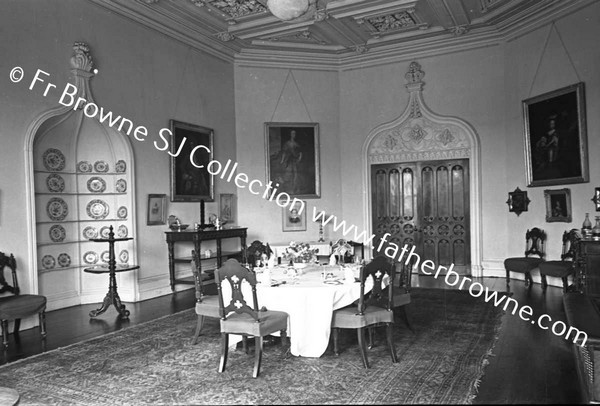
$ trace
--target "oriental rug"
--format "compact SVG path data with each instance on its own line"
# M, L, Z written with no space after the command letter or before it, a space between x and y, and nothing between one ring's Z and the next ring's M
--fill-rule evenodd
M284 351L278 341L265 345L260 376L252 379L253 353L245 354L243 350L230 351L226 371L217 373L220 353L220 339L218 319L208 319L198 343L190 345L197 317L191 309L96 338L8 364L0 367L0 385L16 389L21 394L20 405L159 405L250 404L463 404L472 402L499 331L503 312L480 298L474 298L462 291L414 288L412 292L411 310L414 333L400 320L395 326L395 342L399 363L392 363L385 342L385 328L376 330L374 347L368 351L371 369L362 368L355 331L342 330L339 357L333 354L331 346L321 358L294 357Z

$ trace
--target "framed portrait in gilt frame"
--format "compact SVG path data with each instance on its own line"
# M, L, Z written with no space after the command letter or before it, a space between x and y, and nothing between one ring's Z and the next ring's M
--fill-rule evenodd
M282 207L282 221L283 219L282 229L284 232L297 231L306 231L307 227L307 216L306 212L304 205L300 202L296 201L294 204L287 207Z
M147 217L147 225L162 225L166 224L166 194L148 194Z
M265 124L266 164L266 183L272 182L273 187L277 189L277 193L286 193L292 197L303 198L320 198L319 137L319 123L277 123L271 122Z
M579 83L558 89L554 91L524 100L523 104L525 131L525 145L528 186L544 186L589 182L584 83Z
M213 160L214 154L214 133L212 129L192 124L170 120L171 140L170 146L171 158L171 180L170 189L172 202L198 202L202 200L209 202L214 201L214 175L209 174L206 168L209 162Z
M218 197L220 197L219 206L219 216L224 222L231 223L235 222L235 208L234 203L235 199L235 195L231 193L223 193Z
M565 222L570 223L572 219L571 198L570 189L566 188L565 189L551 190L545 190L544 192L546 209L546 222Z

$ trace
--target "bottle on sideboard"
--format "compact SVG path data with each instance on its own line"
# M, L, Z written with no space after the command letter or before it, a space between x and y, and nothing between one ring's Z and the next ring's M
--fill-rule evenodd
M596 216L596 223L594 227L592 229L592 238L595 240L600 240L600 216Z
M592 224L589 218L589 213L587 213L586 212L584 221L582 225L582 235L584 238L589 237L592 235Z

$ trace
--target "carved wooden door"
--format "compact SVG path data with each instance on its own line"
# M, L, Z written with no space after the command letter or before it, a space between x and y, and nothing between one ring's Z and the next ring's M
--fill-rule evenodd
M404 163L380 164L371 166L372 190L372 224L375 237L373 242L374 250L379 247L381 238L388 232L386 239L402 248L406 243L411 248L415 246L415 253L419 254L421 262L427 259L432 260L436 266L448 267L454 263L453 270L461 274L470 273L469 199L469 181L468 160L459 160ZM381 247L390 246L385 243Z

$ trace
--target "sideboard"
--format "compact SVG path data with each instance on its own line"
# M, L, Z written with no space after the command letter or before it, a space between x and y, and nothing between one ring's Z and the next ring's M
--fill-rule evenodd
M592 297L600 297L600 241L589 238L583 238L578 242L576 250L575 265L576 270L575 279L576 290Z
M193 249L197 252L200 259L198 262L198 273L202 272L202 262L206 260L216 259L216 264L217 268L221 266L223 258L234 257L240 260L246 257L246 246L247 228L228 228L225 229L170 231L165 232L168 248L170 287L173 292L176 284L189 284L193 285L195 283L192 276L188 279L176 278L176 272L175 268L177 263L191 263L192 259L191 250L189 255L181 256L177 256L175 252L175 243L193 243ZM239 238L239 249L230 251L222 251L222 243L224 239ZM204 255L202 243L208 241L214 241L216 246L216 252L211 251L210 255Z

